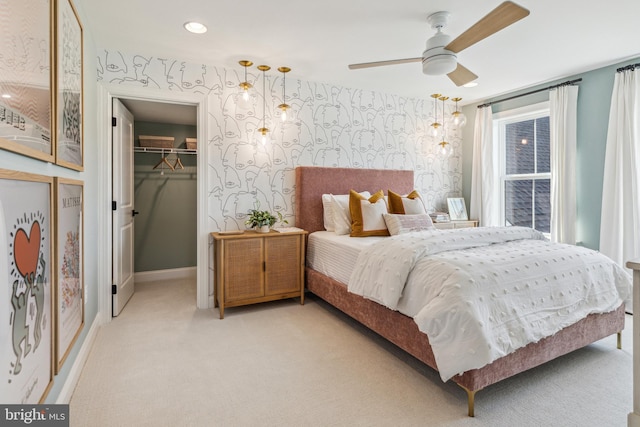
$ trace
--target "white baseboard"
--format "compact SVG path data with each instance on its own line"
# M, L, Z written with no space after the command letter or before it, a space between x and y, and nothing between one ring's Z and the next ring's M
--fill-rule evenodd
M165 280L195 278L197 277L197 267L189 267L141 272L134 273L134 282L138 283Z
M58 404L69 404L74 390L78 382L84 366L87 360L96 337L99 329L102 324L102 318L101 313L98 313L94 319L90 329L71 368L64 384L55 403Z

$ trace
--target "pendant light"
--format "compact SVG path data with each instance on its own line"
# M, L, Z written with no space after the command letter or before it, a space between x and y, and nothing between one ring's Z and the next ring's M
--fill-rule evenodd
M288 67L283 66L278 68L279 72L283 73L282 88L283 92L282 93L282 103L276 107L281 110L280 115L281 121L284 122L291 119L292 111L291 106L286 103L286 83L285 78L287 73L292 70Z
M442 123L438 122L437 105L437 100L443 95L439 94L432 94L431 96L434 100L434 121L430 124L430 128L429 133L433 138L437 140L441 136L442 132Z
M458 108L458 102L463 98L456 97L451 100L455 102L455 110L452 114L452 124L456 127L463 127L465 126L467 121L466 117Z
M244 81L239 84L241 97L241 102L248 106L250 99L250 91L254 86L248 82L247 75L247 68L253 65L253 62L248 60L239 60L239 64L244 67Z
M446 140L446 136L443 130L441 140L438 144L439 148L439 154L443 157L449 157L452 153L452 147L450 143ZM450 98L446 96L439 96L438 99L442 101L442 104L443 122L444 120L445 101Z
M271 67L267 65L259 65L257 68L262 71L263 77L263 116L262 127L257 130L261 133L260 140L263 146L266 145L268 138L268 134L269 130L266 126L266 71L270 70Z

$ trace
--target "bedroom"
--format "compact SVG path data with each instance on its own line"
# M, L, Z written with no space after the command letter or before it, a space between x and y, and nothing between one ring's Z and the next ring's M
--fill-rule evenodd
M587 247L598 248L599 240L602 177L590 172L602 169L610 99L616 67L638 62L638 50L611 52L636 35L631 18L638 6L628 2L626 12L612 11L607 19L600 12L588 18L579 3L563 5L564 13L552 18L553 2L525 4L533 14L520 24L545 28L578 12L585 27L574 33L597 33L596 40L590 39L578 52L593 51L608 55L580 63L577 58L549 61L560 67L545 75L535 67L526 68L526 59L502 64L502 72L483 71L484 62L489 47L479 44L460 55L465 65L481 76L477 90L490 87L490 80L499 80L506 85L492 92L460 92L445 79L424 76L418 68L415 85L410 83L411 64L388 68L382 75L364 70L366 74L346 70L347 63L418 55L431 32L424 20L429 11L443 9L453 12L449 33L456 35L496 5L486 1L472 6L457 2L440 3L408 2L402 10L382 4L375 6L362 3L345 10L341 4L328 4L297 12L312 16L322 28L341 29L349 35L359 28L349 25L363 14L379 27L396 15L398 22L411 21L413 27L407 35L392 28L372 43L363 35L356 47L338 47L348 83L333 83L320 72L330 65L315 58L329 56L320 49L327 38L312 35L314 50L295 36L279 37L258 43L259 37L216 30L212 17L207 41L192 55L183 46L198 43L194 35L182 34L182 23L193 16L185 16L173 32L155 29L153 37L142 37L137 29L135 39L100 38L104 27L141 14L140 20L160 21L163 11L141 6L131 14L127 6L109 5L111 11L94 9L90 2L77 0L76 5L83 20L85 34L86 130L87 152L87 166L83 175L89 190L87 194L87 237L97 243L86 247L87 325L70 358L75 360L94 322L107 321L103 291L110 286L104 259L109 230L99 205L110 197L105 188L105 141L101 131L104 108L100 85L123 83L139 96L167 98L177 90L204 100L210 110L204 129L207 140L212 141L209 161L214 172L206 192L204 219L199 244L206 258L209 230L232 228L242 222L234 217L251 207L252 192L262 195L269 206L281 206L287 215L292 216L293 168L296 164L381 167L392 168L407 165L425 175L421 189L429 190L433 183L437 201L449 194L463 195L469 206L473 119L478 103L580 77L580 127L579 166L578 214L579 240ZM248 156L242 143L249 140L248 128L232 121L223 101L233 93L244 72L237 62L243 58L272 65L268 78L278 96L281 79L275 68L284 64L293 68L287 77L287 90L304 108L296 143L288 137L268 155ZM428 109L428 95L436 91L465 98L464 112L471 119L464 132L458 154L446 163L434 156L417 156L417 143L406 136L417 131L401 120L408 110L411 118ZM260 35L277 27L304 34L305 21L286 18L300 6L287 5L280 11L263 10L255 4L246 24ZM37 172L40 164L3 151L2 167ZM364 164L351 147L357 135L359 146L373 154L390 145L384 157L371 156ZM231 16L241 22L234 5L228 3L206 12L206 16ZM66 378L73 375L69 362L55 382L48 400L60 395ZM375 133L361 132L368 120L367 111L383 111ZM488 40L498 58L507 46L504 38ZM170 34L176 34L181 50L171 50ZM535 97L497 108L509 109L533 101ZM228 53L213 49L218 39L224 40ZM537 34L532 42L544 44L548 34ZM370 44L386 48L378 51L360 52ZM384 80L397 88L374 90ZM211 292L206 288L202 307L208 306ZM418 102L407 93L423 92L424 97ZM616 29L603 28L604 21L616 23ZM153 78L137 81L136 71ZM261 76L255 68L250 71L254 82ZM243 38L249 41L247 47L235 43ZM48 166L48 174L58 174L54 166ZM565 49L558 49L557 55L566 58ZM177 14L167 6L166 15ZM260 118L262 111L258 106L255 115ZM137 28L134 22L122 26ZM225 59L202 61L206 57ZM338 151L352 154L335 156ZM284 42L293 44L275 47ZM366 90L354 89L366 85Z

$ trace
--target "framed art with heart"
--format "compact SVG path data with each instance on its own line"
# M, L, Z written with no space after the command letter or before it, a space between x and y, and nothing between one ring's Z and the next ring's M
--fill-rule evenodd
M55 315L53 311L52 252L52 226L53 178L39 175L0 169L0 282L3 289L0 293L0 402L8 404L33 404L42 403L52 384L53 374L53 328Z
M55 272L56 276L55 285L55 300L54 304L56 312L55 321L55 372L58 373L84 325L84 291L83 268L83 181L56 177L54 181L55 193Z

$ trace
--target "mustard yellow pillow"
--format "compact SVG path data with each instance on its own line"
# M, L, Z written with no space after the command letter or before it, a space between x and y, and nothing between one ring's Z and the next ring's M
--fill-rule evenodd
M388 211L383 191L379 191L367 199L351 189L349 201L349 206L351 217L351 237L384 236L390 236L383 217Z
M404 196L388 190L389 208L389 212L393 214L425 214L427 213L421 197L418 191L414 190L409 194Z

